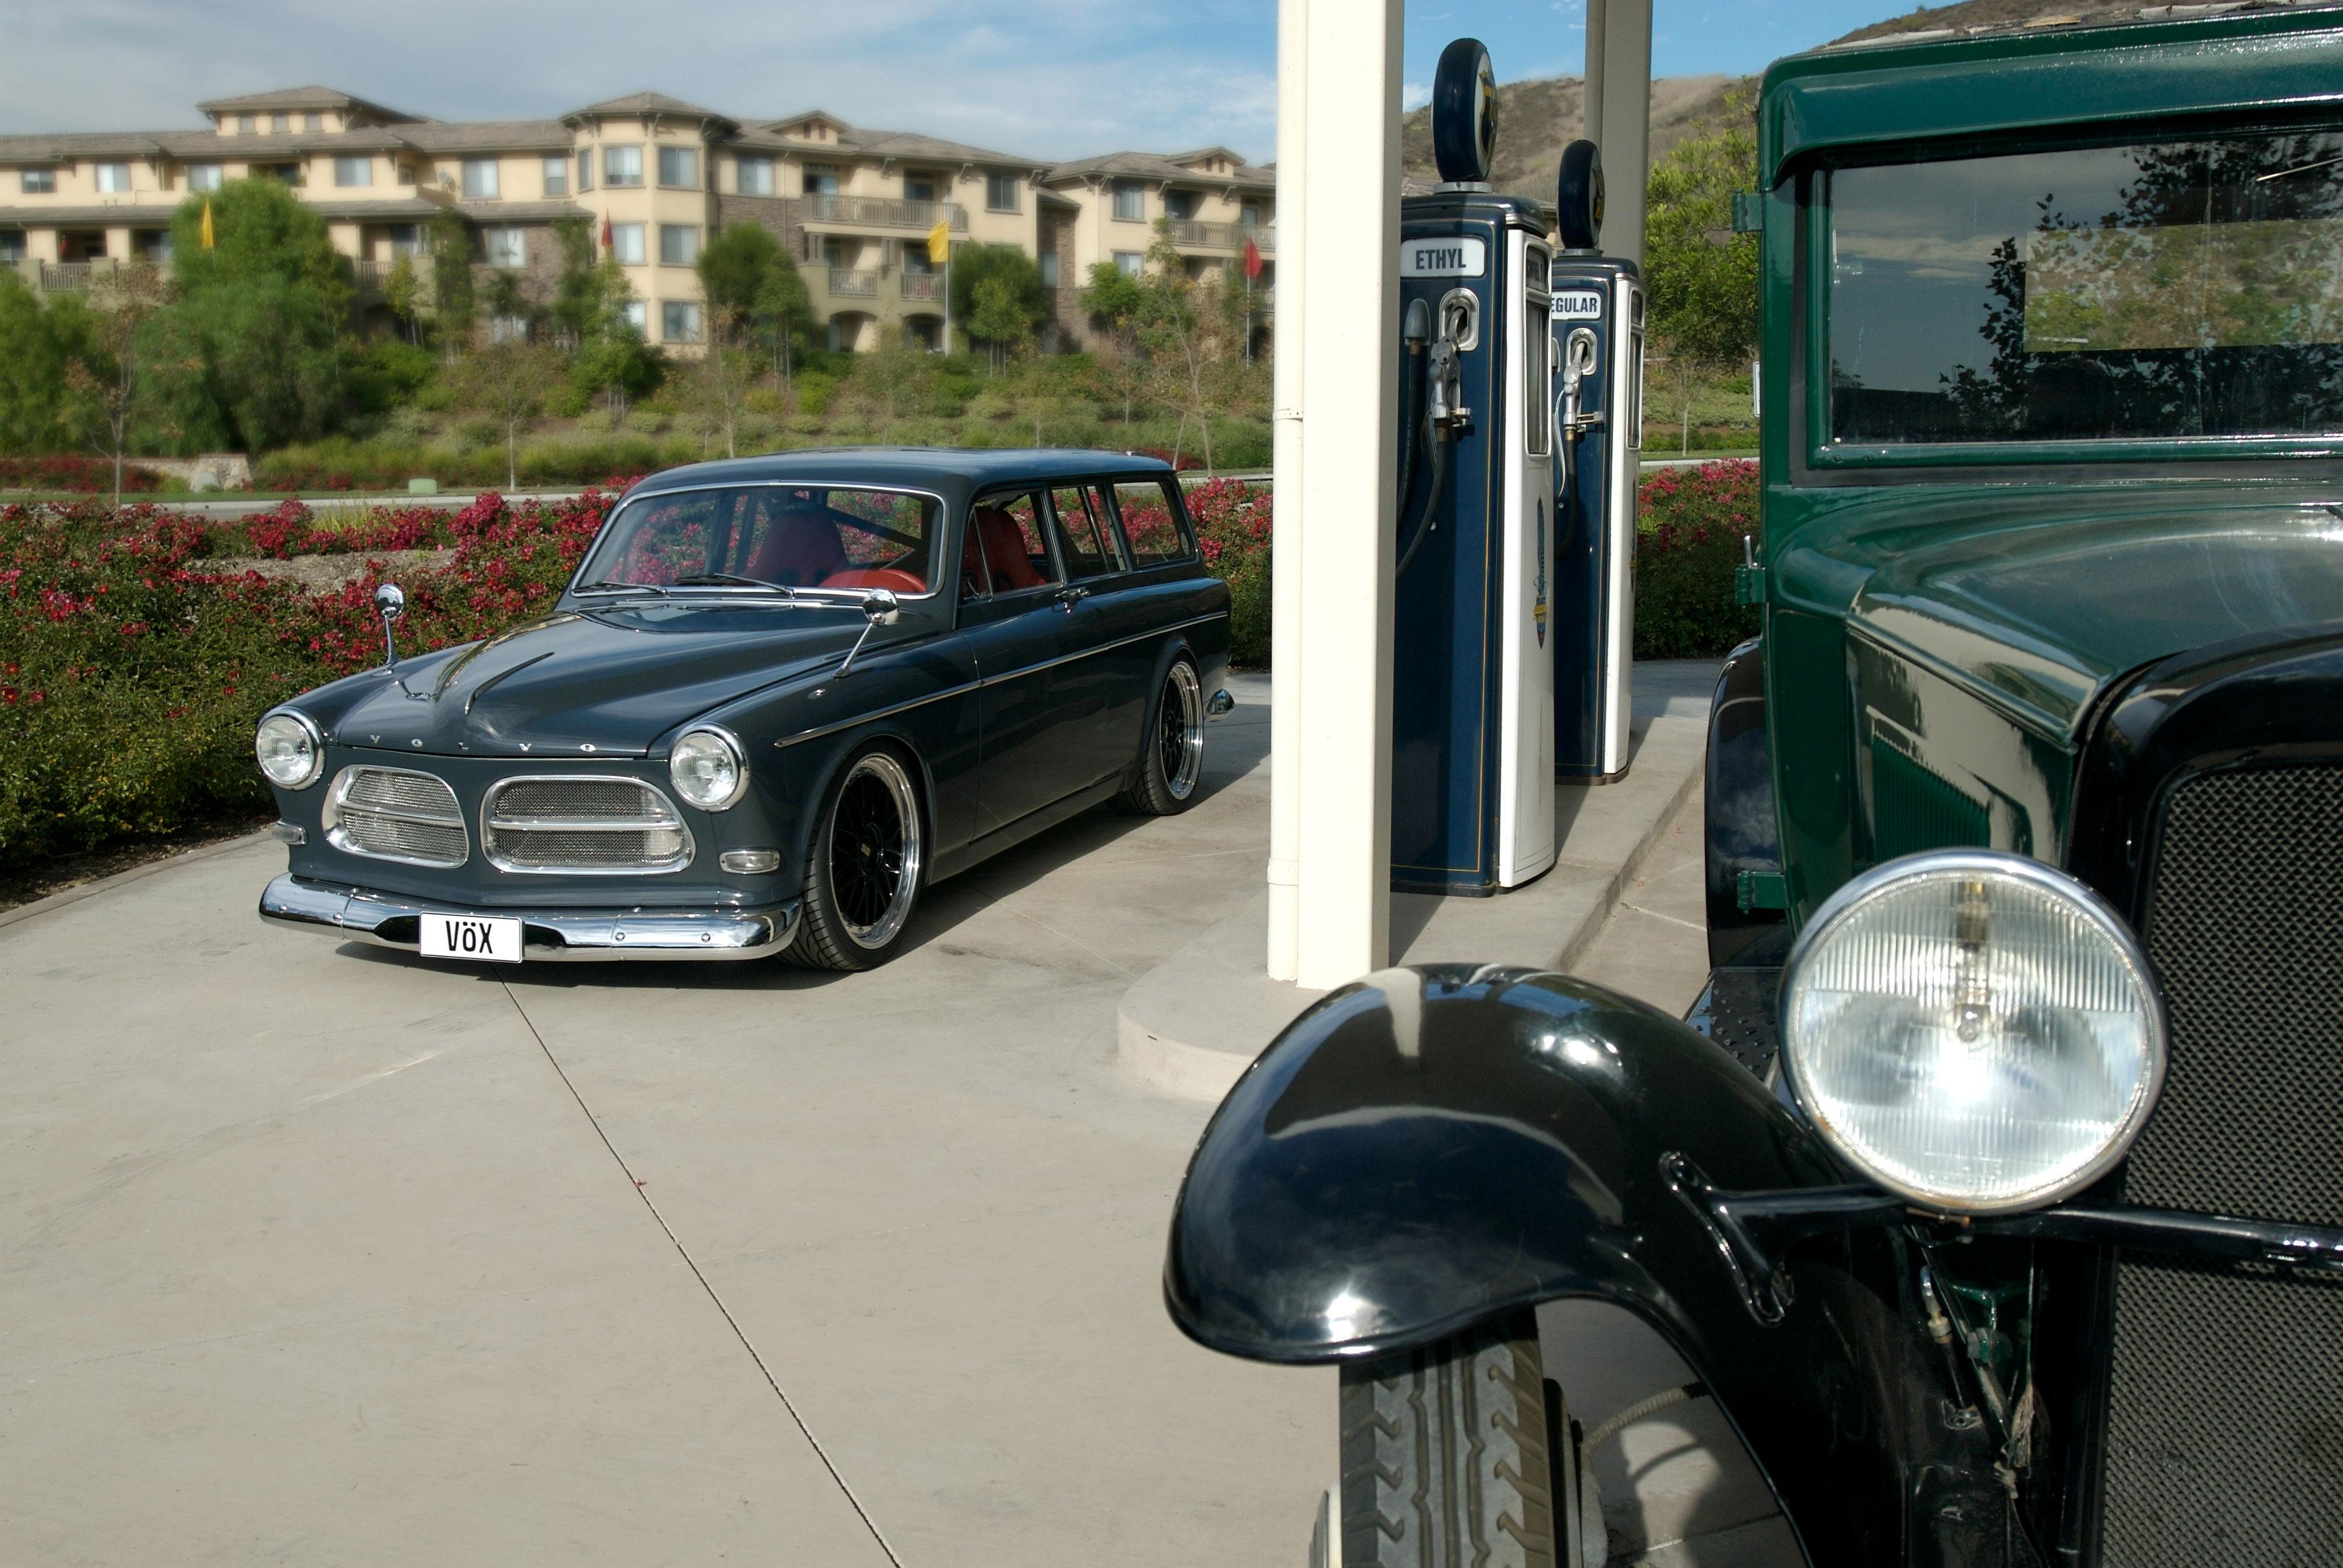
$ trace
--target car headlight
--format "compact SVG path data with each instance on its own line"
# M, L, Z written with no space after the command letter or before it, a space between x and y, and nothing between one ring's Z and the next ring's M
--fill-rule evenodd
M727 731L703 727L686 731L672 747L669 763L670 778L678 792L691 805L708 811L720 811L736 804L746 791L749 768L738 742Z
M281 710L266 715L256 729L254 745L256 761L264 775L277 787L297 790L316 784L323 770L325 759L322 736L310 719L296 710Z
M2039 1206L2070 1195L2107 1173L2126 1153L2153 1106L2166 1070L2164 1013L2147 962L2124 924L2092 891L2055 869L2012 854L1949 849L1893 860L1850 882L1823 906L1795 947L1783 978L1783 1059L1797 1101L1845 1158L1879 1185L1931 1208L1983 1214Z

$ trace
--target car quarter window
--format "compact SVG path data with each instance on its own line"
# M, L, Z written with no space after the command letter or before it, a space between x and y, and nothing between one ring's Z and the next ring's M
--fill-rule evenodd
M1059 540L1070 577L1078 579L1105 575L1121 569L1121 564L1100 487L1092 483L1055 487L1049 492L1051 512L1057 521Z
M1112 489L1127 553L1134 568L1189 558L1194 553L1172 488L1174 480L1119 481Z
M1004 595L1055 586L1059 579L1044 541L1043 509L1039 492L994 493L978 498L971 507L962 555L962 598L983 597L987 593Z

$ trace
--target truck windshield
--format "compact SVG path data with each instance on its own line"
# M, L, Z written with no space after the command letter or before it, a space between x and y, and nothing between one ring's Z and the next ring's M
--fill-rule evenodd
M580 590L689 588L733 590L886 588L903 594L926 593L930 583L930 560L940 508L934 498L893 490L822 487L742 486L655 493L628 502L609 520L578 578Z
M1826 175L1831 237L1828 261L1829 427L1835 443L1871 445L2343 435L2343 132L2181 141L1841 169Z

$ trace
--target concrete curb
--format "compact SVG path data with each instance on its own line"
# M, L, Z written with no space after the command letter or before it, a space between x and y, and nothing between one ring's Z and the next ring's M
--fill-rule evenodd
M1564 789L1556 804L1563 847L1555 868L1534 884L1495 899L1437 899L1393 895L1394 962L1496 961L1565 970L1594 941L1702 780L1707 724L1699 719L1664 717L1637 722L1629 778L1610 787ZM1266 940L1266 890L1254 894L1128 989L1117 1010L1117 1058L1125 1070L1163 1094L1193 1101L1218 1101L1278 1032L1323 993L1270 980L1260 968Z
M116 888L186 865L268 840L267 830L263 830L173 855L85 883L79 884L0 913L0 930L57 911Z

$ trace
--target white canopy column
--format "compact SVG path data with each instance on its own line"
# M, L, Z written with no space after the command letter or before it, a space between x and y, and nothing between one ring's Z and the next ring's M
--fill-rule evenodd
M1653 0L1586 0L1585 134L1598 144L1603 163L1606 208L1601 237L1604 253L1643 266L1649 143Z
M1279 285L1276 311L1271 860L1267 969L1272 978L1326 990L1385 965L1389 950L1390 763L1397 356L1396 288L1403 0L1281 0L1279 16Z

